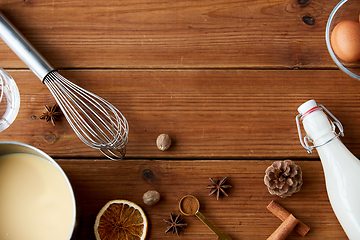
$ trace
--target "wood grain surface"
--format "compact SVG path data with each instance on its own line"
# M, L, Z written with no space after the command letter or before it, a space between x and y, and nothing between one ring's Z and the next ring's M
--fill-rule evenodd
M112 103L124 114L130 125L129 141L126 158L232 159L287 158L302 158L313 159L318 157L316 152L310 156L300 144L295 121L298 106L308 100L313 98L328 108L344 125L345 135L342 139L349 149L359 156L360 144L359 110L360 85L353 79L336 70L301 70L294 74L294 70L143 70L69 70L60 72L75 83L105 98ZM21 109L18 117L8 130L1 133L1 140L19 141L35 146L55 157L76 157L101 158L102 154L97 150L91 149L81 142L71 129L65 118L61 116L55 127L38 118L45 111L44 104L53 105L55 101L47 88L29 71L10 71L19 86L21 97ZM158 150L155 143L157 136L162 133L168 133L173 141L172 146L168 151L162 152Z
M118 162L107 160L98 150L89 148L79 140L63 116L54 126L38 118L45 111L44 106L56 103L49 91L6 45L0 40L0 66L13 76L20 90L21 100L20 111L14 123L0 134L0 141L14 141L26 143L41 149L55 159L67 174L74 188L78 205L79 224L74 239L85 240L95 239L93 228L96 214L107 201L119 198L131 200L143 207L149 220L148 240L175 239L176 235L164 234L167 226L163 219L168 218L170 213L179 214L178 201L186 194L195 194L201 202L201 211L213 224L236 240L245 239L266 239L282 222L265 208L273 199L312 228L305 238L293 232L286 239L347 239L331 208L326 192L323 170L316 151L310 156L300 144L295 121L298 106L311 98L326 106L343 124L345 131L344 143L356 156L360 157L360 130L359 117L360 83L337 69L327 50L325 40L325 28L329 15L339 0L206 0L202 1L184 0L174 1L152 0L91 0L1 0L0 9L35 47L64 77L111 102L123 113L130 125L129 141L125 159ZM284 199L270 195L263 181L265 170L274 160L292 159L303 168L304 184L300 192ZM212 232L195 217L183 217L189 225L181 234L179 239L216 239ZM209 177L218 179L227 176L232 187L228 196L218 200L213 196L208 196ZM142 204L142 195L149 189L159 190L163 199L152 207ZM164 152L158 150L154 141L160 133L168 133L172 139L172 147Z
M325 28L328 17L339 0L309 0L306 6L299 5L298 0L274 0L270 1L258 0L234 0L230 1L220 0L195 1L191 0L174 1L152 0L123 1L109 0L105 1L61 0L3 0L0 4L0 9L46 58L57 68L168 68L287 68L336 68L328 54L325 43ZM14 68L24 67L23 63L0 41L2 56L7 62L1 67ZM314 19L314 25L305 24L303 20L304 15Z
M181 217L189 225L180 233L180 237L165 232L168 226L163 219L169 219L170 212L176 215L180 214L178 203L183 196L190 194L196 196L200 202L200 212L221 231L227 233L233 240L248 239L266 239L282 222L266 208L269 203L274 200L311 228L308 234L304 237L293 231L287 239L347 239L329 205L324 183L324 177L320 162L295 161L303 170L303 179L304 183L300 191L287 198L283 199L270 195L263 181L265 170L273 161L266 160L256 161L243 161L191 160L187 161L167 160L124 160L119 162L88 160L84 159L74 160L57 160L67 174L77 195L80 217L80 230L76 239L94 240L93 227L97 213L107 201L114 199L125 199L138 203L144 210L148 218L149 224L148 239L216 239L215 235L195 216ZM227 184L231 184L233 188L227 189L228 197L222 196L218 201L214 195L208 196L209 190L205 187L211 183L209 177L219 179L228 176ZM157 190L161 195L161 199L156 205L148 206L143 203L142 196L147 190Z

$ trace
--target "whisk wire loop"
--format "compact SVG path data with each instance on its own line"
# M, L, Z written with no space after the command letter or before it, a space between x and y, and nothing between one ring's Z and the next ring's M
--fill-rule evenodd
M57 72L53 71L44 79L44 83L50 90L64 114L70 125L79 138L86 144L91 147L99 149L103 154L112 159L121 159L125 153L126 145L128 141L128 132L129 126L124 116L110 103L96 95L80 87L68 80Z
M82 95L79 91L80 98L75 95L69 95L73 92L80 89L72 88L69 85L70 89L64 87L63 91L66 95L70 101L68 103L74 111L76 107L79 111L74 112L77 113L69 116L74 116L73 120L75 121L80 128L84 134L88 136L89 139L93 139L87 134L86 130L87 131L102 144L99 145L102 146L107 141L109 141L109 137L98 126L93 119L96 117L103 122L100 123L105 124L102 116L98 114L90 108L81 100L87 97ZM109 129L107 125L104 125L107 130L111 135L115 128ZM95 133L98 131L102 136L102 137L99 136ZM75 104L75 107L72 105L71 104ZM92 128L95 128L97 131L96 131ZM94 141L93 144L97 144ZM106 139L101 138L103 137Z
M87 144L87 145L92 146L92 144L96 145L97 141L92 139L88 134L90 132L93 137L95 136L94 132L88 125L77 110L73 104L72 106L73 101L72 96L69 92L68 89L61 85L55 84L55 80L49 76L50 81L48 81L44 84L47 84L50 90L54 96L58 96L57 101L66 118L68 119L69 123L81 140ZM80 124L84 121L84 125ZM87 137L88 141L85 141Z

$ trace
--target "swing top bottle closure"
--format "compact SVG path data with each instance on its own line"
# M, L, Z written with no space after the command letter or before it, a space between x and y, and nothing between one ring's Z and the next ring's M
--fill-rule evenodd
M327 192L332 207L341 225L350 240L360 239L360 162L346 147L338 137L343 135L343 128L339 120L323 106L318 104L313 100L309 100L300 106L298 109L299 114L297 115L296 120L300 141L303 146L310 154L315 147L322 162L324 172ZM300 125L301 121L307 135L302 139ZM335 131L337 126L338 132ZM311 147L309 142L313 144Z

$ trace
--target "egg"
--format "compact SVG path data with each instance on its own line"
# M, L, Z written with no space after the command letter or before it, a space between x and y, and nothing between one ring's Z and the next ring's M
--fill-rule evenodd
M349 62L354 62L360 59L360 23L353 21L349 20L345 20L337 24L333 30L331 35L331 39L330 39L333 50L338 57L344 61Z

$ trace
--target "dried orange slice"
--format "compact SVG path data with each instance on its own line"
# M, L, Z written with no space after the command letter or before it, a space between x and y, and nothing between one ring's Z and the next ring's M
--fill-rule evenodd
M130 201L126 200L112 200L107 203L99 212L96 218L94 229L96 240L144 240L146 236L148 225L147 219L145 214L141 207L134 203Z

